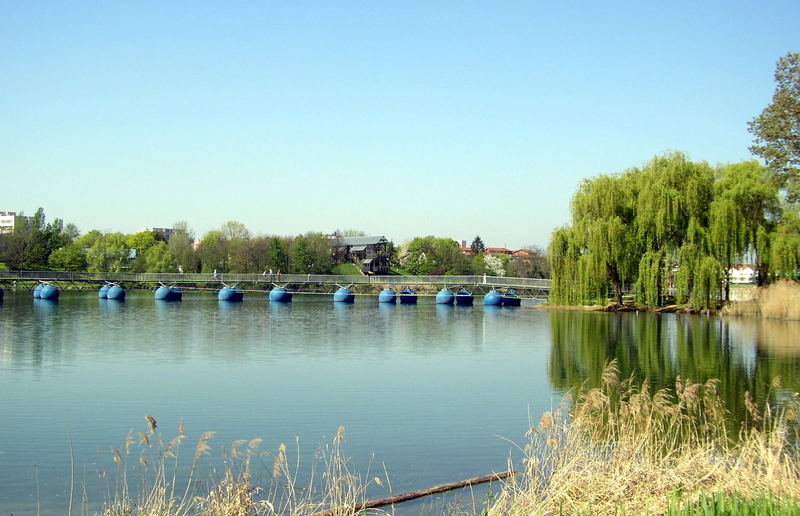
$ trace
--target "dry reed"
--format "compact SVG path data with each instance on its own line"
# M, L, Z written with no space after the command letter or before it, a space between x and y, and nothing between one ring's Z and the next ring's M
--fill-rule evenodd
M529 431L530 441L525 450L524 470L518 479L505 483L502 493L490 511L490 515L571 514L664 513L673 502L693 503L703 495L730 494L750 499L766 495L791 498L800 493L800 464L796 448L797 396L785 402L778 413L768 407L760 411L750 400L748 417L740 436L729 436L726 427L727 412L717 392L717 380L699 384L678 378L674 391L661 390L651 394L648 382L636 387L631 380L620 381L617 366L613 361L604 370L602 387L573 393L569 411L564 407L542 416L537 427Z
M226 465L221 479L214 478L213 468L207 474L201 474L201 461L212 452L211 442L215 432L203 432L194 448L190 468L182 473L179 464L179 451L186 436L182 421L176 436L166 443L156 431L156 420L151 416L146 416L147 429L138 433L138 445L134 438L134 431L129 432L123 448L111 448L116 470L113 487L108 487L108 498L101 512L101 516L239 516L276 515L303 516L327 510L338 516L348 516L356 513L354 508L365 501L367 487L373 483L383 487L383 481L377 477L367 481L352 472L343 452L344 428L340 426L331 442L318 450L307 481L300 485L300 456L298 444L295 461L290 461L286 445L282 444L273 452L260 451L261 439L235 440L228 449L222 448L222 456ZM267 474L255 475L254 465L262 465L266 456L271 456L272 470ZM254 485L254 477L266 478L265 486Z
M757 289L754 300L733 302L728 304L723 311L724 314L742 316L759 315L764 318L790 320L800 320L800 283L787 280L780 280L765 288Z

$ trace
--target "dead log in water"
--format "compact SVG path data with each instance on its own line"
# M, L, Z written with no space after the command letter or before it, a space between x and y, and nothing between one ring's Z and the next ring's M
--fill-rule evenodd
M313 514L310 516L333 516L339 514L355 513L366 510L396 504L415 499L431 495L480 484L496 480L500 480L516 474L512 471L506 471L504 472L496 473L444 484L437 485L429 488L378 499L371 500L358 504L340 507L319 512Z

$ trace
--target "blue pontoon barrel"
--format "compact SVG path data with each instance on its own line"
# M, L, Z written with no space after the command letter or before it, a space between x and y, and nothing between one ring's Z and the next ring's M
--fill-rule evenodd
M453 304L455 296L452 291L447 288L444 288L438 292L436 296L436 304Z
M44 285L40 284L36 286L33 291L33 298L40 298L41 294L41 291Z
M519 307L521 303L521 300L514 289L508 289L504 296L502 296L502 306L515 307Z
M493 306L501 306L502 302L502 297L500 293L494 290L493 290L485 294L484 299L484 305Z
M98 291L98 295L99 299L106 299L107 297L108 291L110 287L108 285L104 285L100 287Z
M107 293L107 299L114 300L120 300L118 301L124 300L126 295L125 291L122 287L117 285L113 285L108 288Z
M342 287L337 290L334 294L333 298L335 302L352 303L354 302L354 294L352 290L348 288L344 288Z
M58 300L60 292L58 288L52 285L44 285L40 292L40 298L48 300Z
M238 302L243 300L244 293L243 290L237 287L223 287L218 293L218 299L221 301Z
M455 300L457 305L464 306L472 306L474 298L473 297L472 292L465 288L461 288L456 294Z
M269 300L272 302L292 302L292 293L283 287L275 287L270 291L269 296Z
M402 290L399 295L400 303L403 304L417 304L417 296L414 290L407 287Z
M392 288L388 288L382 290L379 294L378 299L379 303L395 303L397 298L396 292Z

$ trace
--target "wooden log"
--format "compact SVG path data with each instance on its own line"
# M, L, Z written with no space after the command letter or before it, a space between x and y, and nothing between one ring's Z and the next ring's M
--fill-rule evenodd
M516 474L513 470L471 478L459 481L438 485L425 489L405 493L388 497L366 501L362 503L330 509L311 514L311 516L332 516L340 514L357 513L366 510L400 503L419 498L488 482L495 480L500 480Z

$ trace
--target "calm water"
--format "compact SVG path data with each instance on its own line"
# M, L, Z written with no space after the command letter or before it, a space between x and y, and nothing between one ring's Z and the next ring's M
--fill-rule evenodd
M270 305L264 296L250 294L239 304L219 303L210 293L186 294L182 303L155 302L148 291L133 292L124 303L98 300L95 293L64 292L59 302L34 301L28 292L7 292L0 313L0 513L35 514L38 501L42 514L65 514L69 492L69 438L75 456L76 482L95 508L105 500L105 487L114 468L111 446L122 446L128 430L146 430L144 415L153 414L166 441L174 436L182 419L188 433L184 456L189 458L200 433L214 431L213 454L204 460L208 468L219 464L220 448L238 439L263 438L263 450L274 450L283 442L293 451L298 439L303 470L321 444L330 441L340 424L346 428L345 452L362 475L378 476L386 464L394 494L506 469L509 455L517 456L513 443L523 444L529 418L558 404L562 393L585 382L594 385L606 360L617 358L624 375L648 376L657 386L671 386L678 375L700 381L713 377L722 379L721 391L736 412L745 389L764 401L771 379L780 375L783 387L800 391L800 358L796 342L800 325L710 318L504 309L444 307L421 301L418 306L379 306L375 298L358 298L355 305L334 305L327 296L297 297L291 305ZM387 496L387 490L376 485L370 495ZM262 470L270 470L273 458L266 456ZM419 505L404 510L416 515Z

